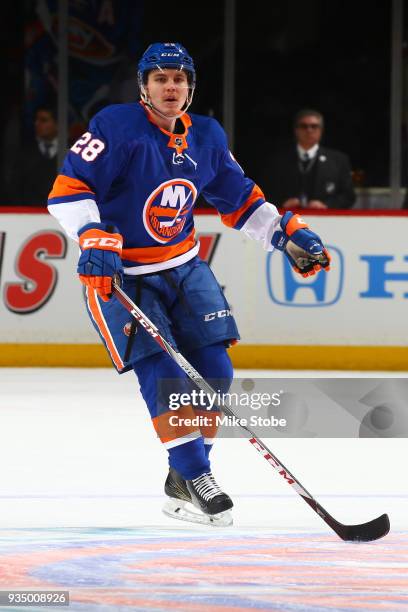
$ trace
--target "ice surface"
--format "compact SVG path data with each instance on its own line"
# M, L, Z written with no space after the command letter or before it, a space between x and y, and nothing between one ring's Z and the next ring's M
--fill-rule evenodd
M406 439L275 439L267 441L277 456L333 515L342 522L358 523L388 511L393 531L385 539L369 544L344 544L253 449L246 439L222 439L215 445L212 461L215 475L234 500L234 527L218 529L183 524L166 517L159 511L164 500L162 489L167 470L167 457L156 437L133 373L119 377L110 369L0 369L0 504L0 589L69 589L72 609L79 610L239 610L403 610L408 609L408 487L406 475ZM259 377L263 375L290 376L290 372L245 372L241 375ZM291 372L296 377L311 375L316 378L316 372ZM330 371L320 375L334 377ZM349 377L350 372L336 374Z

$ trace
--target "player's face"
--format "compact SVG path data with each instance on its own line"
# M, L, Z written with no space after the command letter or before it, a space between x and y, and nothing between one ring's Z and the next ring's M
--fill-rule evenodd
M319 117L313 115L309 115L301 118L296 126L295 131L297 141L304 149L308 149L319 143L322 135L322 130L321 121Z
M186 101L188 93L188 81L186 73L184 71L173 69L165 69L161 70L154 70L149 73L146 90L153 105L156 108L164 115L173 116L178 114L183 107Z

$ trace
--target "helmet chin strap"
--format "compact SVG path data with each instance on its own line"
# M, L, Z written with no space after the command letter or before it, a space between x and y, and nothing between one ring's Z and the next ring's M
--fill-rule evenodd
M190 88L189 87L190 91L187 97L185 105L181 112L175 115L166 115L154 106L149 97L144 87L141 87L141 96L142 100L148 107L151 111L157 114L161 117L168 120L175 120L181 118L185 113L191 104L193 96L194 91L194 87Z

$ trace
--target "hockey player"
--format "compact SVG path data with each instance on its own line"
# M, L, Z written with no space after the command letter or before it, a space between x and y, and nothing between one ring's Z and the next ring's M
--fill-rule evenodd
M157 433L168 452L170 470L164 487L169 499L164 510L174 517L215 524L230 524L232 501L219 487L211 472L209 456L215 434L214 425L200 427L183 425L187 417L197 414L190 405L175 412L169 410L169 390L157 382L171 379L186 382L184 374L147 334L137 330L128 313L111 294L111 279L116 274L121 275L123 289L199 372L222 392L228 391L234 372L226 349L240 337L221 288L207 264L198 257L199 245L194 236L193 205L200 192L217 210L223 223L258 241L269 251L274 247L283 250L303 275L312 274L322 266L328 269L328 256L320 239L301 218L288 212L282 217L274 206L266 201L260 188L246 176L228 149L225 133L215 119L186 113L192 100L196 81L194 64L186 49L177 43L156 43L149 46L138 64L138 74L141 102L113 105L100 111L90 122L89 129L70 149L49 196L49 212L56 217L70 237L79 242L81 251L77 271L85 287L88 312L119 373L135 371ZM209 318L204 315L222 310L229 314L225 318ZM195 513L184 506L191 501L202 513Z

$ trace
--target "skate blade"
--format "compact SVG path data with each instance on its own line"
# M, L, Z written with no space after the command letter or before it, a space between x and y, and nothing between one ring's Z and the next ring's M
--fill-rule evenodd
M207 515L198 510L189 502L173 498L168 498L162 509L163 513L168 516L175 519L193 523L207 525L215 527L223 527L233 525L233 520L232 515L230 511L226 511L213 515Z

